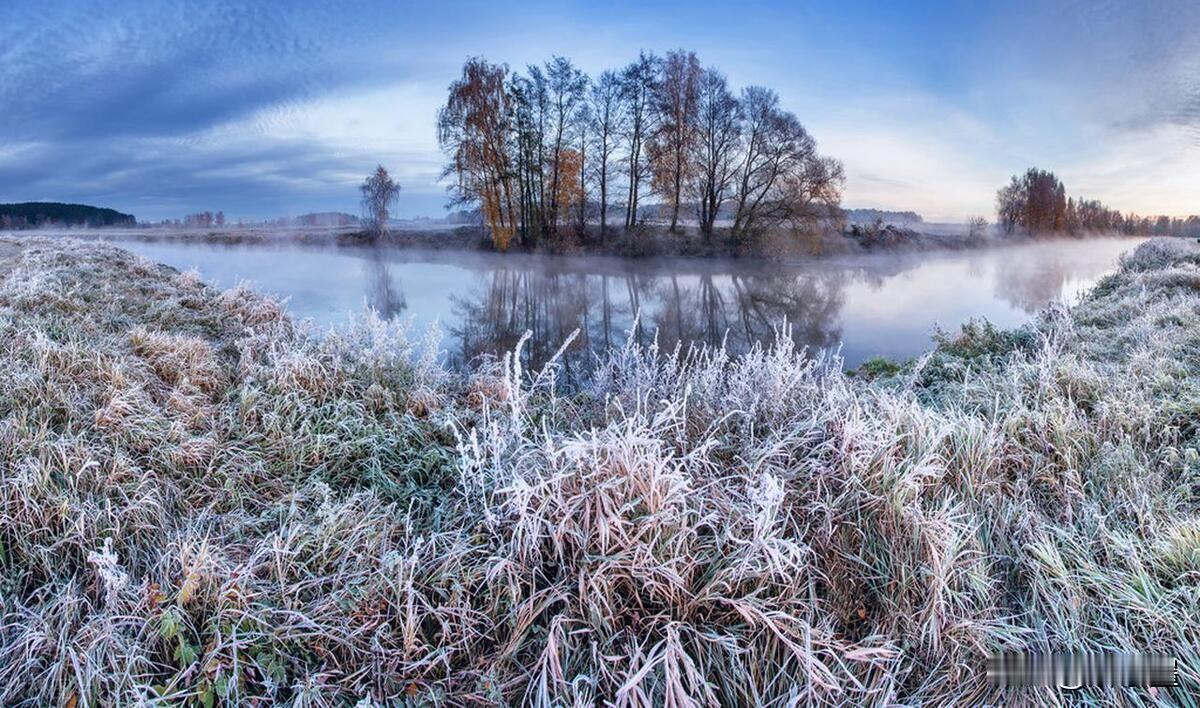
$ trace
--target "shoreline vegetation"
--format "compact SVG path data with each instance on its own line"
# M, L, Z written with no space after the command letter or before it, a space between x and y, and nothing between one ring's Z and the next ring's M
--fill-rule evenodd
M598 256L637 260L662 257L709 259L739 259L751 264L875 253L903 254L990 248L1032 243L1047 238L1019 233L1008 235L969 233L967 225L957 229L952 225L884 225L859 227L857 232L827 233L818 239L798 241L786 235L765 237L752 244L738 244L718 236L708 242L681 226L675 235L662 228L647 226L636 236L611 233L603 245L591 241L567 242L530 251L515 245L507 252L551 256ZM5 232L0 229L0 237L18 240L57 237L104 241L183 242L237 245L297 244L316 247L361 248L383 247L419 251L496 253L487 232L477 225L460 225L441 228L391 228L376 236L358 226L274 226L174 227L156 226L88 228L51 226ZM1144 238L1113 231L1048 235L1060 239L1110 238L1124 236Z
M586 383L565 387L552 366L528 372L514 355L459 374L440 367L434 333L419 338L368 313L349 332L311 337L275 301L247 289L214 290L195 277L96 242L30 238L0 244L0 704L106 705L150 700L315 705L406 703L580 705L976 704L1007 699L984 680L985 654L1000 651L1153 651L1177 658L1180 685L1166 690L1087 689L1079 700L1183 705L1200 687L1200 426L1200 246L1180 239L1143 243L1073 309L1053 308L1019 331L972 323L908 365L874 362L852 377L781 342L734 358L717 348L678 353L628 345L609 352ZM1026 689L1029 704L1061 704L1057 690Z

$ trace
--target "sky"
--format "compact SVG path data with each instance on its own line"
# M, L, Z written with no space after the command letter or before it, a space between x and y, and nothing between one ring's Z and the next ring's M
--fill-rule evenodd
M380 162L403 186L396 216L442 216L448 200L434 125L436 113L466 57L481 56L517 70L562 54L593 75L628 63L640 52L686 48L727 75L734 88L761 84L774 89L814 136L822 153L842 160L846 173L843 205L917 211L930 220L960 220L975 214L994 219L994 194L1014 174L1034 165L1057 172L1071 193L1142 214L1200 213L1200 4L1193 0L946 2L522 2L272 2L268 0L1 0L0 5L0 201L69 201L112 207L149 221L220 209L232 218L260 219L316 211L358 211L357 184Z

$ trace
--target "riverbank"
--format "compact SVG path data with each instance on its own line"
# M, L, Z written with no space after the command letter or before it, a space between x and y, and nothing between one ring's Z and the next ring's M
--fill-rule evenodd
M401 700L460 703L668 703L996 703L1004 697L983 680L983 653L1000 650L1152 651L1178 656L1181 686L1126 697L1165 706L1197 691L1200 594L1200 252L1192 243L1149 241L1070 313L1056 308L1022 331L969 327L905 368L875 366L854 379L806 359L787 345L730 360L718 349L683 358L633 346L611 352L584 388L565 391L551 369L529 373L510 360L462 374L445 371L397 326L368 318L348 334L311 339L272 300L245 289L217 292L194 277L97 243L32 239L0 250L0 586L0 703L131 703L146 699ZM1031 704L1062 701L1058 693L1030 691ZM1112 692L1084 691L1080 698L1114 699Z
M874 253L916 253L940 250L959 250L1025 243L1036 240L1021 236L969 237L963 225L961 232L944 224L924 230L892 226L854 227L842 232L831 230L799 237L791 233L770 233L747 243L731 239L727 229L720 229L707 241L694 226L681 226L677 233L670 233L665 225L646 225L630 231L613 227L602 239L597 228L591 226L585 235L573 234L527 247L515 241L509 252L546 255L605 256L633 259L672 257L720 259L737 258L755 262L769 262ZM6 232L9 238L31 238L57 236L91 239L245 245L298 244L315 246L366 247L378 245L412 250L494 252L489 236L481 227L463 225L440 228L393 228L377 239L357 227L251 227L189 228L153 227L89 229L36 229Z

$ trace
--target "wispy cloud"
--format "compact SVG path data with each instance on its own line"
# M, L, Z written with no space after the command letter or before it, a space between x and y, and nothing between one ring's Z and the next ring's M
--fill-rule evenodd
M1141 3L1067 0L987 7L953 2L842 3L836 9L763 0L739 8L697 1L683 7L625 4L604 13L587 4L558 2L499 6L480 2L265 3L248 0L11 0L0 7L0 200L41 198L101 202L153 218L218 207L232 214L263 216L317 209L355 209L355 184L377 161L386 164L403 182L402 213L436 213L445 200L432 118L463 58L478 53L517 68L561 52L591 71L622 65L640 49L695 48L703 60L719 64L736 84L772 85L815 134L824 151L846 161L848 205L911 209L946 219L991 212L994 190L1011 174L1033 164L1059 171L1072 189L1130 210L1184 212L1200 201L1196 152L1200 147L1200 6L1181 0Z

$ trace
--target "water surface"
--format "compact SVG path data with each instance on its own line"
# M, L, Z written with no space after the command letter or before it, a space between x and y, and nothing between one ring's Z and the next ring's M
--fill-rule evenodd
M633 338L647 344L657 335L660 346L723 342L736 352L757 341L769 342L785 320L796 343L814 350L839 351L849 368L877 355L901 361L928 350L935 328L953 329L972 318L985 318L1004 328L1019 326L1051 302L1072 302L1116 265L1120 254L1136 246L1140 239L1092 239L1033 243L969 251L898 255L875 254L780 264L690 259L629 260L603 257L566 257L286 245L228 245L194 242L118 240L117 245L180 269L196 268L204 279L226 288L247 280L259 289L287 299L289 311L324 328L341 326L368 305L387 318L411 318L418 329L437 322L444 334L443 345L448 362L456 367L481 355L500 354L512 348L526 330L533 332L526 351L535 365L556 351L574 329L581 330L569 353L574 366L585 366L592 352Z

